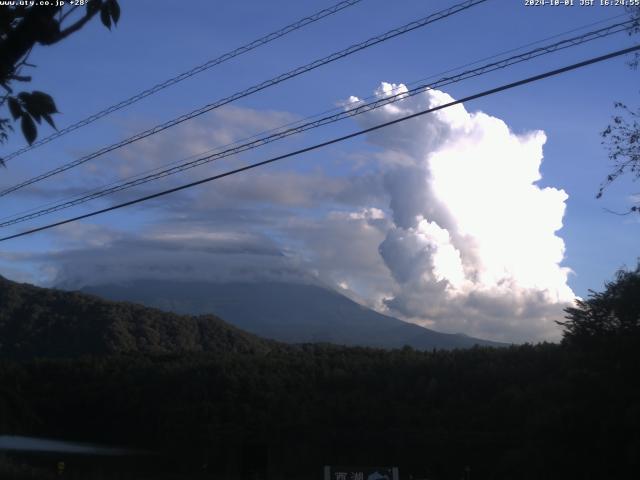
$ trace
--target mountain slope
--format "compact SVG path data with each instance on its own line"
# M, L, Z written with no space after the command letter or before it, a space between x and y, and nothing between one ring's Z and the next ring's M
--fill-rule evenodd
M19 284L0 277L0 358L61 357L70 357L130 352L149 353L170 353L203 351L216 352L239 352L268 351L270 343L238 329L211 315L195 317L179 315L128 303L107 301L88 294L41 288L26 284Z
M120 285L116 284L88 287L83 290L112 300L126 300L182 314L195 314L214 313L240 328L261 336L287 342L328 342L337 344L397 348L407 345L420 349L445 349L470 347L476 344L498 346L502 344L460 335L440 333L381 314L360 305L337 292L316 286L290 283L231 283L175 282L155 280L144 280Z

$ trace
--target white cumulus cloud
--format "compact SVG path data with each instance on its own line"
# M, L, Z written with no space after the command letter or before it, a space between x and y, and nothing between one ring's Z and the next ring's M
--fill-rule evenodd
M558 330L553 320L562 318L562 309L575 297L567 283L569 269L560 265L564 256L564 243L557 232L561 229L567 195L564 191L537 185L546 137L540 130L520 135L512 132L502 120L480 112L470 114L461 104L368 134L369 141L382 149L384 183L393 220L378 250L397 284L385 302L391 312L438 329L512 340L557 338ZM366 114L359 119L365 128L454 100L446 93L433 90ZM403 85L384 84L375 92L379 98L406 90Z

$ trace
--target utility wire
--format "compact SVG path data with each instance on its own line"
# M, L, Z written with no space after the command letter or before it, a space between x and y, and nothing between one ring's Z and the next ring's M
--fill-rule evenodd
M561 50L624 31L634 21L628 20L577 36L544 46L452 76L442 78L435 82L423 85L367 103L361 102L346 110L341 110L337 113L284 130L211 154L203 153L201 157L192 156L177 165L162 169L157 169L153 172L144 176L139 175L134 179L120 183L116 182L72 199L44 208L0 222L0 227L5 227L26 221L87 202L92 200L169 176L211 162L247 151L284 138L371 111L432 89L438 88L472 78Z
M99 193L122 182L140 178L168 167L189 161L203 155L227 149L264 135L282 131L288 127L300 124L325 115L343 111L344 107L338 107L297 120L235 141L182 159L173 161L146 171L115 181L83 193L74 195L9 215L0 218L0 222L26 217L30 213L40 210L47 210L45 213L66 208L66 204L72 201L83 199L89 195ZM615 16L566 31L532 42L447 70L438 74L433 74L427 77L407 83L409 87L439 76L458 71L466 67L479 64L483 61L498 58L505 54L522 50L527 47L535 45L578 31L616 19L628 16L624 14L620 14ZM575 37L541 48L547 50L554 48L561 49L559 44L571 42L575 45L597 38L601 38L617 32L616 26L625 25L623 22ZM374 99L377 95L372 95L362 98L362 102ZM0 226L6 226L16 222L0 224ZM54 209L48 211L49 206L56 206ZM25 220L31 219L42 215L36 215ZM633 24L633 19L626 22ZM406 93L411 95L413 89ZM62 203L62 208L58 207ZM525 55L530 52L521 54Z
M363 0L344 0L330 7L303 18L280 29L204 63L178 75L155 85L143 91L64 128L27 146L20 148L2 159L7 162L27 152L89 124L114 112L129 106L147 97L227 61L271 42L290 33L354 5Z
M244 90L154 127L68 163L1 191L0 196L4 196L22 188L58 174L112 151L165 130L227 104L255 93L357 52L448 17L472 7L487 1L488 0L467 0L453 6L386 32L386 33L379 35L317 60Z
M628 17L628 13L623 13L610 17L575 28L555 34L551 36L512 48L493 55L476 60L443 72L436 74L408 83L407 85L413 85L433 78L437 76L442 75L475 65L488 60L492 60L500 57L501 56L520 51L525 48L558 38L562 36L592 27L618 19L622 17ZM629 28L636 24L633 19L628 20Z
M65 203L116 185L121 182L135 179L161 170L169 166L175 165L195 159L199 156L226 149L250 140L294 126L331 113L335 113L343 110L343 106L336 107L263 131L251 135L226 144L220 145L182 159L175 160L142 172L119 179L76 195L67 196L61 200L56 200L1 217L0 222L11 219L55 205L61 202ZM458 66L420 79L407 82L405 86L414 86L431 79L440 77L449 73L456 72L468 67L479 64L484 61L496 59L507 54L520 51L528 47L536 45L576 32L624 17L628 17L627 13L622 13L568 30L491 55ZM364 102L377 98L375 94L360 98Z
M186 184L105 208L81 215L11 235L0 238L1 242L31 234L119 209L183 190L272 163L315 150L393 125L437 111L470 101L554 76L640 50L640 44L560 68L497 87L428 109L349 134L262 161L248 165Z
M305 118L284 124L265 131L258 132L248 137L242 138L226 144L217 146L194 155L167 163L109 183L79 194L68 196L62 200L58 200L0 217L0 222L30 213L55 205L61 202L68 202L116 185L121 182L135 179L161 170L169 166L187 162L200 156L225 149L271 133L277 132L292 126L297 125L328 114L342 111L344 107L337 107L305 117ZM479 64L484 61L496 59L507 54L520 51L526 48L576 32L627 16L626 12L568 30L488 56L423 78L406 83L406 86L414 86L429 80ZM365 102L376 98L375 94L361 98ZM632 19L630 24L634 24Z

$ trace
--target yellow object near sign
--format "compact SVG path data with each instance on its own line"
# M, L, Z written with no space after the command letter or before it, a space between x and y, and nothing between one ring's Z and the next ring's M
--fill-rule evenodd
M65 463L61 461L57 463L57 470L59 475L61 475L64 471L65 467Z

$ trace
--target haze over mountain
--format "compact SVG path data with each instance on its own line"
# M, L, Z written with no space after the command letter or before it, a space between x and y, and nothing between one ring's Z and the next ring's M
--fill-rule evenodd
M475 345L500 346L506 345L457 334L448 334L435 331L381 314L359 304L335 291L310 284L270 282L247 282L213 283L196 281L136 280L125 283L85 287L83 291L112 300L129 301L181 314L197 315L213 313L242 329L260 336L290 343L325 342L339 344L391 348L400 348L406 345L419 349L446 349L471 347Z

